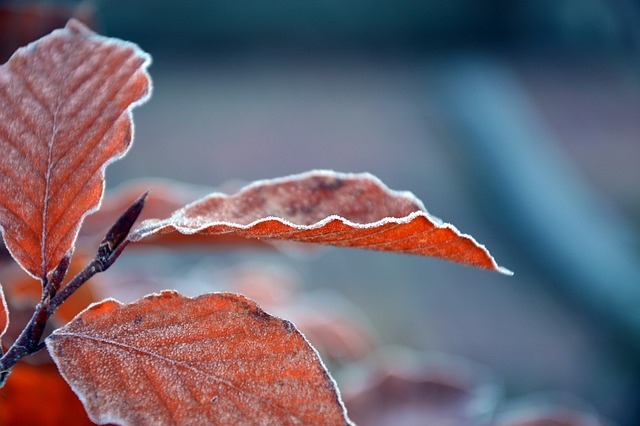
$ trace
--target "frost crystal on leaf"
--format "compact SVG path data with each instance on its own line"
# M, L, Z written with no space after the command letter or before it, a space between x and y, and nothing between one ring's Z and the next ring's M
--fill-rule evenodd
M119 422L141 424L323 424L330 425L349 424L343 405L334 383L314 350L290 322L271 316L246 297L228 293L210 294L191 299L169 290L125 305L113 300L104 301L89 307L68 324L54 332L45 342L62 374L82 400L92 420L98 422Z
M149 238L161 239L178 234L187 239L191 236L233 236L246 238L296 241L436 257L465 264L493 270L510 275L510 271L499 266L485 248L468 235L460 233L455 227L430 215L419 200L409 192L392 191L374 176L367 174L346 174L329 171L315 171L283 178L255 182L233 195L214 193L177 210L167 219L150 219L143 222L129 237L133 242Z

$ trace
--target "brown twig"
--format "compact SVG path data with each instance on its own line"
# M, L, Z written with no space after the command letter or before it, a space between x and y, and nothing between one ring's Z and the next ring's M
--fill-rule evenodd
M0 359L0 388L3 386L13 367L18 361L24 357L37 352L44 347L44 342L41 341L47 322L59 306L63 303L81 286L96 274L105 271L115 262L129 242L127 236L144 207L149 191L147 191L136 200L118 219L108 232L99 247L96 256L70 281L58 292L70 265L72 250L67 253L49 276L42 279L43 287L43 295L31 318L11 347Z

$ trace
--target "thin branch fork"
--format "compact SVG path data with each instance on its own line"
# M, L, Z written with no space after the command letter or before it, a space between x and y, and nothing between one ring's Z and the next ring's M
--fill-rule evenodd
M141 212L146 201L149 191L147 191L132 203L109 230L99 246L97 254L80 272L59 291L64 278L68 270L74 249L69 250L57 266L49 275L42 278L42 298L36 307L31 318L21 333L9 349L0 359L0 388L3 386L13 367L19 360L42 349L46 345L41 340L47 323L49 319L60 305L64 302L86 282L95 275L108 269L118 258L129 242L128 237L130 231Z

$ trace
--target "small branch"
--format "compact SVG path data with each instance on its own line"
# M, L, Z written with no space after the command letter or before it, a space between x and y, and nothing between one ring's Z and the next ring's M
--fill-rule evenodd
M51 274L47 284L44 289L43 296L43 303L47 298L50 299L55 295L59 289L68 271L73 253L74 248L71 248L65 255L54 271Z
M109 230L98 248L98 252L92 261L77 275L57 294L52 299L49 305L48 311L50 315L69 297L83 284L96 274L105 271L115 262L129 242L127 238L132 227L139 216L145 204L149 191L148 190L133 202Z
M49 316L53 314L57 308L75 292L80 286L86 282L96 274L102 272L107 269L102 261L97 256L70 281L63 287L63 289L52 298L49 303L47 309Z
M96 274L105 271L115 262L129 242L127 236L142 210L149 192L148 190L134 202L118 219L108 232L99 247L96 255L86 267L81 271L59 291L60 287L69 267L72 254L72 249L67 253L49 276L42 279L43 291L42 300L36 307L32 317L8 351L0 359L0 388L3 386L12 368L21 358L39 351L43 348L45 344L41 341L48 320L58 307L65 301L81 286Z
M36 347L38 345L41 335L35 336L40 328L37 321L40 321L44 311L43 309L44 305L40 302L36 307L33 315L19 336L10 348L0 359L0 388L3 386L13 366L22 358L33 353L37 352ZM34 337L37 337L38 341L33 341Z
M114 255L122 244L126 244L127 238L132 227L139 216L144 206L150 190L148 190L133 202L110 229L101 243L99 247L97 256L106 259ZM120 255L118 253L116 257Z

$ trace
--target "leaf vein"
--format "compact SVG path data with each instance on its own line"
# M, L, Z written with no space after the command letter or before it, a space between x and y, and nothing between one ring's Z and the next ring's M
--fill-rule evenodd
M166 399L164 394L159 390L163 390L165 386L161 384L159 386L158 384L144 367L140 368L140 369L147 379L149 383L150 382L154 389L159 389L155 393L158 397L157 399L161 402L169 416L172 420L172 423L177 425L179 422L174 416L172 411Z
M21 224L25 226L26 230L30 231L33 235L33 238L38 239L38 232L30 227L31 223L20 216L12 209L13 206L7 205L5 201L0 197L0 207L4 208L6 212L8 212L14 216Z
M33 197L30 191L22 188L16 188L13 186L9 189L17 189L20 193L25 195L26 200L27 200L32 204L29 210L35 210L37 202ZM2 169L2 166L5 166L5 164L0 163L0 174L4 176L7 179L12 180L16 180L19 176L15 173L15 169L10 167L7 169ZM14 200L15 202L15 194L11 194L14 195ZM10 191L6 191L7 195Z
M345 238L333 241L327 241L326 244L335 244L344 245L342 244L371 237L385 232L390 231L400 226L400 223L396 223L391 226L385 227L385 225L375 228L375 231L368 233L360 235L354 235L353 237ZM343 233L357 233L358 229L353 227L350 229L341 231L337 231L326 233L321 236L313 236L308 240L305 236L298 241L309 242L315 242L311 240L314 238L320 239L319 243L323 243L322 238L327 235L335 235Z
M216 375L202 370L184 362L174 360L153 352L137 347L121 343L113 340L90 335L62 330L57 330L54 335L58 336L81 339L86 339L95 342L114 346L122 349L126 351L131 351L154 358L167 363L176 367L181 367L209 378L231 389L240 394L244 394L251 398L267 405L277 410L288 414L299 422L303 422L299 417L282 407L258 395L238 387L232 383Z
M34 89L31 83L27 77L23 75L18 74L16 75L20 77L19 80L27 93L42 109L46 111L53 116L52 106L47 104L45 100L40 97L38 91ZM32 114L27 114L28 118L32 116Z
M112 103L115 98L123 89L119 81L113 83L117 88L115 91L111 91L109 96L103 100L99 105L91 105L91 110L95 112L89 121L85 123L78 133L68 135L68 140L77 141L95 127L95 124L104 113L107 106ZM74 155L75 159L86 160L86 153L95 147L95 142L90 149L78 154L77 145L71 144L61 149L56 162L59 162L70 155ZM102 77L109 78L112 73L106 72L104 73L98 73L87 75L85 83L94 80L99 81ZM67 97L69 101L74 100L77 93L83 85L83 84L77 85ZM65 120L74 120L76 115L74 111L65 111ZM106 126L107 130L95 139L99 142L101 141L110 128L110 126ZM84 99L80 99L77 103L82 107L86 107L86 103ZM96 98L92 91L89 95L90 98ZM83 97L84 91L78 96Z
M30 118L30 114L15 114L20 109L15 102L8 96L0 96L3 102L5 107L9 106L14 113L17 118L14 120L22 124L22 130L31 135L36 139L38 139L37 135L32 129L37 128L39 127L29 119L29 123L24 123L24 117ZM5 86L0 86L0 90L7 94ZM8 122L10 117L2 117L4 122ZM6 131L6 135L10 135L10 131ZM9 137L7 140L13 142ZM25 155L28 160L29 156Z
M375 243L363 244L363 248L374 249L377 247L383 247L389 245L394 245L400 242L409 240L415 238L417 238L422 235L433 232L437 228L431 228L427 229L423 229L418 232L399 238L394 239L386 241L377 242ZM433 245L421 246L422 249L426 248L434 247L442 243L450 241L456 237L450 238L441 242L435 243Z
M68 139L77 140L94 128L98 118L102 116L107 106L113 103L114 99L127 87L130 80L139 70L133 69L130 73L122 76L120 80L111 84L117 88L113 91L102 101L100 105L95 105L91 108L96 111L90 122L85 125L80 133L72 136ZM62 160L70 154L76 155L76 159L86 160L86 154L94 148L97 144L103 140L105 135L115 124L122 114L119 114L118 117L112 120L113 124L110 126L106 126L106 130L96 137L94 143L87 149L85 149L83 153L79 154L72 148L76 147L70 144L65 151L62 151L58 157L58 161ZM128 62L136 58L132 56L127 59ZM75 92L69 96L70 100L75 94ZM97 79L101 76L100 74L94 77ZM110 72L105 75L109 76ZM74 114L67 114L72 116ZM124 64L121 66L124 68Z
M89 152L93 151L97 145L104 141L106 137L119 123L121 115L109 126L104 126L104 130L84 152L77 155L77 160L74 164L70 164L65 170L78 168L77 164L86 164L86 160ZM113 157L111 153L107 153L107 161L105 162L102 157L94 163L94 167L91 171L91 173L87 173L88 177L79 185L76 186L76 190L69 202L70 205L77 199L79 195L85 188L88 182L95 177L97 171L105 167L105 164ZM105 103L109 104L127 87L130 80L136 74L137 70L135 70L126 76L124 84L117 85L118 89L113 91ZM61 211L56 218L52 219L51 230L56 226L65 211ZM52 195L53 198L62 187L60 185ZM73 223L70 229L66 230L65 237L69 234L73 228ZM126 109L123 113L126 114ZM95 122L98 116L96 117Z

